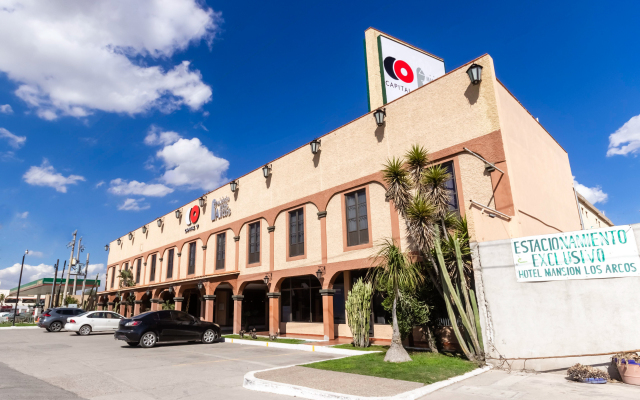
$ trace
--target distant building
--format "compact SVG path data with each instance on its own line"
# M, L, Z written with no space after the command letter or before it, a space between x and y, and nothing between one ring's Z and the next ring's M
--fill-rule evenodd
M584 224L584 229L593 229L609 227L614 226L614 223L606 217L602 211L601 211L588 201L585 197L578 193L578 201L583 224Z

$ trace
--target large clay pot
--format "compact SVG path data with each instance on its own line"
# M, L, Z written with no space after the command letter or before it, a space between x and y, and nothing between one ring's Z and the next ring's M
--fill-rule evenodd
M629 384L636 385L640 385L640 365L632 360L628 360L627 362L623 361L617 367L620 374L624 383ZM616 358L612 361L616 362Z

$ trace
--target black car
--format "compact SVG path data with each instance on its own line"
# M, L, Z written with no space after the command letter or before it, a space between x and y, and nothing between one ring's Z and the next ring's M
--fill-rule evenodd
M202 321L184 312L169 310L147 312L128 319L122 319L119 324L118 330L114 333L114 339L126 341L129 346L136 346L139 344L146 349L152 347L158 342L187 341L200 341L207 344L217 341L220 336L220 328L217 324L210 322Z
M67 322L67 318L79 315L80 314L85 313L85 310L78 308L72 308L60 307L56 308L48 309L40 315L37 326L45 329L50 332L59 332Z

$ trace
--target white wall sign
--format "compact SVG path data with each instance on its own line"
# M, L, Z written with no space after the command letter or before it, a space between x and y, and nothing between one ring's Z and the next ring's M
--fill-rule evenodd
M425 53L419 51L381 35L378 38L378 49L380 53L383 99L385 104L394 100L428 83L445 74L445 66L443 61Z
M640 276L640 259L634 233L629 225L622 225L608 228L579 231L512 239L511 243L514 260L517 282L549 281L554 280L612 278L630 276Z

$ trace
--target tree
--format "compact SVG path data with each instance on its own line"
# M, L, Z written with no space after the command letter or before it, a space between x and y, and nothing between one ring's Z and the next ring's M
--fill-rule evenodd
M424 280L417 265L409 260L408 256L400 250L394 242L387 239L381 244L379 249L373 260L374 267L369 272L371 281L376 289L387 293L391 293L393 298L392 311L392 323L393 331L391 345L387 352L384 360L388 362L402 362L411 361L410 357L402 345L397 315L397 305L401 295L401 290L405 292L414 292L416 287Z
M402 340L409 338L410 345L413 345L412 338L413 328L417 326L421 327L425 327L429 321L430 307L424 302L419 299L418 296L410 292L404 291L401 289L397 304L398 326ZM394 296L390 294L383 300L382 304L385 310L392 312Z
M423 269L444 301L448 316L452 322L454 332L466 357L471 360L480 360L484 358L476 300L471 283L470 254L466 221L449 211L450 192L446 187L446 183L451 177L444 167L437 165L429 165L428 151L415 144L405 155L406 160L394 158L388 160L382 171L384 179L387 185L386 198L392 200L399 214L405 219L408 240L412 251L424 259ZM456 322L459 316L463 326L461 331Z
M361 277L353 286L348 295L345 305L347 316L348 324L353 336L353 343L355 347L369 347L369 335L371 311L371 301L373 293L373 288L371 282L364 282Z
M67 296L65 299L64 304L68 304L66 305L73 304L78 304L79 302L76 298L71 295L67 295Z
M173 303L164 302L163 304L162 302L162 310L174 310L175 308L175 304Z
M4 304L5 296L4 294L0 294L0 304Z

